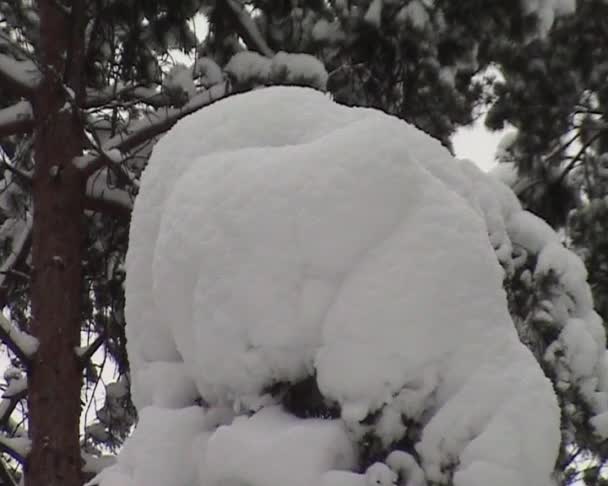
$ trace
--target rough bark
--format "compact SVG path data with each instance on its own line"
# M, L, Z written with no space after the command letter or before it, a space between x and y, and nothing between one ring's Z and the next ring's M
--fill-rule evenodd
M43 78L33 100L35 123L35 171L32 184L34 213L32 236L32 278L31 293L32 315L31 333L39 339L39 348L32 360L28 372L29 429L32 446L25 469L25 486L80 486L83 481L79 441L81 368L74 349L80 344L80 330L82 287L82 265L84 190L84 179L71 160L82 152L82 126L69 98L82 92L79 61L82 49L78 37L84 17L79 10L80 1L72 1L70 10L51 0L38 1L41 23L41 60Z

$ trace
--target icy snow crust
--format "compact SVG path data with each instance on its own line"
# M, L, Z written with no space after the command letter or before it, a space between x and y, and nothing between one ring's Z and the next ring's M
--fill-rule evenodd
M547 253L542 268L557 266L562 255L553 232L521 208L511 190L466 162L455 161L438 142L402 121L373 110L342 107L320 93L306 88L269 88L225 99L181 121L155 148L134 206L127 266L127 326L133 395L142 419L115 465L101 474L101 486L219 485L284 486L396 484L422 486L426 481L464 486L548 485L560 442L559 411L552 387L529 350L520 343L507 309L502 279L511 266L514 245ZM341 419L299 419L287 413L265 391L274 383L299 381L314 374L323 396L340 406ZM406 432L402 417L423 427L413 455L398 451L363 472L357 470L357 443L370 430L389 450ZM594 316L581 269L570 258L570 284L581 327ZM378 417L371 426L360 422L373 412ZM197 395L205 407L191 407ZM588 363L573 364L588 373Z

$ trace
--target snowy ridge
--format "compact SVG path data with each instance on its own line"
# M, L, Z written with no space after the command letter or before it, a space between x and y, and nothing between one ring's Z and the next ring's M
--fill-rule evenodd
M286 484L331 486L452 484L458 486L531 484L549 486L560 440L559 410L552 387L529 350L521 344L508 311L502 279L517 266L516 248L539 254L536 272L557 271L570 299L566 311L600 343L605 337L592 324L594 316L580 261L561 247L544 224L522 209L510 189L465 161L455 161L439 143L406 123L373 110L342 107L317 91L301 88L270 88L228 98L184 119L156 145L135 203L127 265L127 326L133 395L142 420L115 464L95 480L103 486L224 485L278 486ZM297 418L276 389L312 380L326 410L312 418ZM589 375L606 377L605 355L597 352ZM372 441L379 452L369 457L363 444ZM570 366L589 372L588 362Z

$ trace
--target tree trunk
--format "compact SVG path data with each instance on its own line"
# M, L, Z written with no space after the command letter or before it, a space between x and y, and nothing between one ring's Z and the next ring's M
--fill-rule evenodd
M81 370L75 351L80 342L80 303L82 292L81 260L83 236L82 223L83 193L81 176L70 163L74 153L74 133L68 115L57 115L51 123L37 133L36 148L36 173L33 186L34 218L32 240L32 258L33 270L31 291L32 313L32 332L40 344L31 364L28 377L29 399L29 428L32 445L26 469L26 486L78 486L82 485L79 433Z
M77 1L67 2L71 10L52 0L39 0L41 24L40 57L44 78L33 102L36 123L35 140L35 171L33 179L32 281L31 286L32 319L31 332L39 341L39 347L30 364L28 375L29 430L32 446L24 471L26 486L81 486L83 481L79 441L80 396L82 372L74 349L80 344L82 285L82 266L84 187L83 177L71 162L73 158L82 152L82 125L68 98L82 90L80 62L83 48L81 19Z

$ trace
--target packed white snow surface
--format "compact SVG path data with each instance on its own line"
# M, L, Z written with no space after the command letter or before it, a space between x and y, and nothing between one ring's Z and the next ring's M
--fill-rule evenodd
M605 337L595 324L584 271L543 222L523 211L510 189L467 162L455 161L440 143L402 121L371 109L348 108L311 89L276 87L230 97L182 120L156 145L134 206L126 268L127 327L133 396L142 418L116 465L103 471L96 481L103 486L180 486L389 485L422 486L427 483L461 486L549 486L560 439L559 410L552 387L529 350L521 344L509 314L501 279L514 266L515 249L540 255L537 272L557 271L568 305L563 306L566 318L577 317L560 340L566 347L583 328L598 348L585 339L576 346L604 350ZM336 418L296 418L280 407L278 396L267 393L270 386L314 376L321 393L341 411ZM587 363L565 353L563 367L595 381L587 387L594 397L606 396L606 356L598 351ZM382 463L359 465L361 436L372 433L390 453ZM413 422L421 429L409 453L393 449Z

